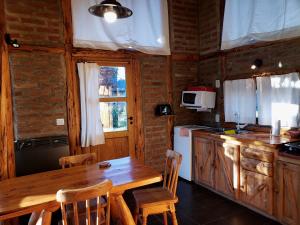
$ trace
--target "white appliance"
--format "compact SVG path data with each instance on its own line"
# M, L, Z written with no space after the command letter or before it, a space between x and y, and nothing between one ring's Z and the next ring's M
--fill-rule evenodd
M184 91L182 92L182 96L181 105L185 107L197 109L213 109L215 106L216 93L213 88L208 88L202 87L204 88L198 88L194 90L190 90Z
M185 125L183 126L175 126L174 129L174 150L179 153L182 154L182 162L181 167L179 172L179 176L189 181L192 181L192 132L193 130L202 129L206 129L211 128L206 126L190 125Z

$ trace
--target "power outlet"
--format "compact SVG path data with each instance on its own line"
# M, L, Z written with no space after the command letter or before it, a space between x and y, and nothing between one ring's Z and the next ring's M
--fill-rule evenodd
M215 122L218 123L220 122L220 114L216 113L218 114L215 114Z
M216 80L215 83L216 88L220 88L220 80Z
M62 118L58 119L56 119L56 125L59 126L64 126L64 119Z

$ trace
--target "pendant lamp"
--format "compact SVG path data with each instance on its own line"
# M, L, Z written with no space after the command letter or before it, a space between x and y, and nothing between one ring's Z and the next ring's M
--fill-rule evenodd
M108 23L112 23L116 21L118 19L126 18L130 17L133 13L131 10L123 6L118 2L115 0L105 0L98 4L92 6L88 9L91 14L99 17L103 17Z

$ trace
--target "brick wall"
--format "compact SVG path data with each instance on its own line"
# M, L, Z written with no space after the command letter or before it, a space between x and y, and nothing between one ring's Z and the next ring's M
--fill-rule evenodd
M7 25L7 32L11 34L12 38L17 38L21 44L46 45L53 45L51 46L63 45L63 27L60 0L45 0L41 1L33 0L23 0L21 1L5 0Z
M219 49L220 37L220 29L221 31L220 23L221 25L220 17L221 1L223 0L202 0L198 2L200 2L199 11L199 50L201 55L202 55L220 50Z
M215 81L217 80L221 80L221 62L219 57L214 57L203 60L202 59L199 63L199 74L198 81L200 85L215 87ZM209 125L214 125L215 119L215 114L219 112L220 114L222 101L221 102L222 96L222 91L221 89L217 89L216 105L212 112L211 113L207 112L205 112L201 113L201 122L204 122Z
M198 75L198 63L196 62L173 62L172 68L173 74L173 105L175 116L175 125L179 125L192 124L198 123L200 121L200 117L201 115L194 110L190 110L182 107L180 107L181 101L181 95L183 90L186 90L187 86L194 85L198 84L197 73Z
M167 139L168 135L167 130L167 117L163 116L159 117L154 114L156 105L159 104L167 103L167 76L168 72L167 63L167 58L160 56L153 56L149 57L141 58L142 93L143 122L144 128L145 142L145 146L144 150L145 154L145 163L152 166L159 170L163 170L164 161L165 155L167 148Z
M67 135L66 96L66 80L64 60L63 56L61 55L46 53L38 53L20 52L10 54L10 61L13 90L13 98L15 134L16 138L20 139L45 136L63 135ZM65 119L65 126L56 126L56 118L61 118Z
M269 46L263 46L258 48L250 49L238 52L231 52L227 55L226 72L226 77L223 79L235 79L246 78L250 77L255 73L278 71L278 62L281 61L283 65L283 70L292 70L296 68L300 69L300 38L293 40L284 42ZM250 67L253 61L258 58L263 60L263 66L258 70L252 71Z
M172 52L189 53L199 53L199 31L198 26L199 28L198 11L198 0L170 0L170 13L169 11L170 17L170 32Z

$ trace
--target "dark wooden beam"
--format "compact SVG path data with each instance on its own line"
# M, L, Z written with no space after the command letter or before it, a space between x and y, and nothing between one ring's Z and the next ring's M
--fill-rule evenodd
M171 56L167 56L167 95L168 99L167 100L170 105L173 106L173 85L172 66L172 60ZM171 115L169 117L168 115L167 126L167 135L168 139L167 142L167 146L169 149L173 149L173 133L174 121L174 117L175 116Z
M69 139L70 153L73 155L82 153L81 147L80 132L80 112L79 91L78 78L76 74L76 67L75 63L72 58L73 42L72 18L71 5L71 0L62 0L63 13L64 29L65 53L65 57L67 84L67 101L68 129Z
M65 50L65 48L63 47L44 46L29 45L25 45L21 44L19 48L15 48L11 46L8 47L9 52L16 52L20 51L33 52L42 52L53 53L57 53L64 54Z
M0 180L10 178L15 176L15 166L14 147L13 124L12 101L11 84L11 80L10 76L9 65L8 48L5 42L4 36L6 32L5 17L4 1L0 1L0 44L1 42L0 51L1 63L0 102Z

